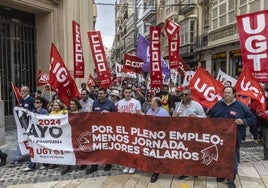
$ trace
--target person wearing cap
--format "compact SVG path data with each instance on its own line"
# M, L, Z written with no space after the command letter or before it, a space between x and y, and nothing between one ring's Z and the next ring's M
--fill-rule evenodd
M113 89L111 93L110 96L111 94L111 99L114 103L117 110L119 100L121 99L121 96L119 91L114 89L114 91Z

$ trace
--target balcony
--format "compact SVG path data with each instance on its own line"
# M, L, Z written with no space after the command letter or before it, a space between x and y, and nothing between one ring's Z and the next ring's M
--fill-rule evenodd
M189 0L186 2L181 4L181 6L179 8L179 13L180 15L184 15L195 9L196 4L194 3L190 0Z
M142 19L144 21L149 21L154 15L155 17L156 10L155 12L155 7L156 6L152 5L146 9L143 14Z
M193 44L190 44L180 47L180 52L181 56L185 57L188 56L192 56L193 54L195 45Z
M198 4L201 5L206 4L204 3L209 3L209 0L198 0Z
M214 47L215 45L222 44L226 44L238 41L239 39L238 35L237 26L236 24L231 24L233 25L229 25L220 29L214 30L209 33L208 38L208 47Z

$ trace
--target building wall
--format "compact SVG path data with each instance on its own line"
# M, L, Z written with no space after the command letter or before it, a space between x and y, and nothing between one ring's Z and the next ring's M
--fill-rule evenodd
M26 12L30 12L36 14L36 27L37 57L37 69L40 69L45 72L49 73L49 67L50 49L52 42L56 45L66 65L73 75L73 55L72 32L72 20L76 20L80 24L82 41L85 63L85 79L75 79L78 84L82 82L87 80L87 76L91 73L92 74L94 69L93 67L93 63L88 40L87 32L93 30L94 30L94 18L96 11L92 0L48 0L23 0L19 1L11 0L1 0L0 4L7 6L11 8L22 10Z
M214 1L208 0L204 0L199 9L202 9L208 5L209 10L209 14L207 15L209 22L204 24L205 19L199 19L199 25L206 25L208 29L200 28L198 35L199 37L206 35L208 36L208 40L207 45L196 49L198 57L203 57L198 60L206 62L206 68L213 76L217 75L218 70L215 70L215 67L220 68L225 72L230 75L237 78L242 70L242 65L241 58L239 37L237 27L236 19L235 15L245 14L248 13L263 10L268 8L268 3L264 0L257 0L253 1L249 0L218 0ZM203 17L203 15L199 15Z
M42 70L44 72L49 73L50 49L53 42L58 49L67 67L73 75L73 54L72 31L72 20L76 21L80 24L82 41L85 64L85 78L75 79L75 80L79 88L81 82L86 82L89 75L94 73L94 66L88 40L87 32L94 30L97 14L94 0L18 0L0 0L1 7L6 7L12 10L19 10L28 13L34 14L35 18L36 40L36 48L35 57L33 61L34 65L31 63L37 70L33 69L28 76L31 80L30 91L32 93L36 90L35 85L35 79L38 69ZM5 130L15 129L15 124L13 119L11 110L16 103L16 101L9 83L14 79L19 80L22 76L15 71L11 71L14 76L10 76L5 82L4 88L7 92L5 99L3 100L5 104L0 109L1 112L5 111ZM50 98L48 92L45 92L44 96ZM13 64L8 66L12 67L17 66ZM20 87L21 82L16 85ZM9 62L13 61L12 56ZM0 135L2 129L0 125ZM23 82L23 84L27 84L27 82ZM37 89L44 89L41 87ZM8 45L4 46L8 48ZM11 49L5 49L11 51ZM2 98L0 95L0 101Z

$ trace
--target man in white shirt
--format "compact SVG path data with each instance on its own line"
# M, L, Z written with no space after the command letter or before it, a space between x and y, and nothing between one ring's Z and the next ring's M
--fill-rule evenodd
M187 87L186 87L182 90L181 95L181 102L177 103L176 107L173 113L173 116L176 117L206 117L206 115L203 108L199 102L192 100L191 95L191 90Z
M93 104L94 101L89 97L89 91L85 89L82 89L81 92L82 99L80 101L81 107L82 105L82 110L85 112L92 112L92 108Z
M124 98L119 101L118 104L118 112L122 112L135 113L141 114L142 113L141 109L141 105L139 101L133 98L132 97L132 88L128 87L126 87L123 92L124 96ZM135 173L135 169L133 168L125 167L123 170L124 173L128 173L131 174Z
M181 92L181 102L177 103L176 107L173 113L173 116L176 117L196 117L205 118L206 116L206 115L203 108L199 102L192 100L191 95L191 91L188 87L184 87L182 91ZM188 178L190 176L180 175L178 179L180 180L184 180Z

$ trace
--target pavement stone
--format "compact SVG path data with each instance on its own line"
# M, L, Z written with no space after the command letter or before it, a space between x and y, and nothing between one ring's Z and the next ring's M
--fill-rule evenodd
M38 164L36 170L28 172L23 172L22 169L28 166L28 158L24 156L22 165L17 167L9 168L8 164L0 168L0 187L5 188L11 185L19 184L34 183L70 180L95 177L109 176L120 175L124 174L122 171L123 167L120 165L113 165L112 169L108 172L103 170L105 165L99 165L99 170L94 173L89 175L85 173L85 170L80 171L77 167L74 166L72 172L64 175L60 174L61 167L53 170L46 169L44 170L40 170L40 164ZM255 144L250 137L247 141L242 143L241 149L241 153L240 162L254 162L263 160L263 147L259 144ZM17 135L15 130L12 130L5 133L6 140L6 144L0 147L0 149L8 154L8 158L7 160L9 164L15 157L15 155L17 148Z

